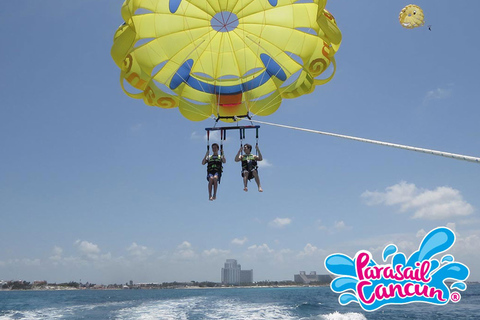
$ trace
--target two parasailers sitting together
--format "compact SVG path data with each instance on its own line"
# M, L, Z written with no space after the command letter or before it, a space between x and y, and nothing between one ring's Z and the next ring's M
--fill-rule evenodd
M216 199L217 188L221 178L223 167L223 163L227 163L223 153L223 148L219 155L219 145L216 143L212 143L212 155L210 155L208 149L202 161L202 165L208 164L207 167L207 176L208 184L209 200L212 201ZM259 192L263 192L258 174L258 170L257 161L262 161L263 158L257 144L256 147L258 156L251 154L252 148L251 144L245 144L243 147L243 152L246 153L242 155L242 145L235 157L235 162L241 162L242 166L242 174L244 185L244 192L248 191L248 186L247 188L248 181L254 178ZM211 193L213 188L213 194Z

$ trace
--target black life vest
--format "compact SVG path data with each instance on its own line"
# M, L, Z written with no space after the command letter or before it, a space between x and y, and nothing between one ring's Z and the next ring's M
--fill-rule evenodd
M255 155L249 154L247 155L243 155L242 158L242 171L248 171L250 172L255 169L256 171L258 167L257 165L257 161L255 159Z
M214 174L217 173L221 174L223 170L222 160L222 156L220 155L210 155L208 158L207 172L210 173Z

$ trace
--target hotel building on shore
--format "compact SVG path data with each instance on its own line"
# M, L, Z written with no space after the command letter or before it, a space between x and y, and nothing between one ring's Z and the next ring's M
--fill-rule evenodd
M318 275L315 271L311 271L310 274L306 274L306 272L304 271L300 271L300 273L294 275L294 282L296 283L309 284L312 282L329 284L333 279L334 278L330 275Z
M227 259L224 265L224 268L221 269L221 283L224 284L231 285L248 284L253 283L253 269L249 270L241 270L241 265L237 263L237 260L233 259Z

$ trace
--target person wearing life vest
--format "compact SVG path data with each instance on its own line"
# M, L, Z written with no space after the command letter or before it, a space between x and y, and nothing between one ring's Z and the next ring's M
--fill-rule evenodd
M208 149L202 161L202 166L208 163L207 168L207 176L208 184L209 200L212 201L216 199L216 196L218 184L220 182L223 169L223 163L227 163L223 153L223 148L220 155L218 153L219 149L219 145L217 143L213 143L211 147L213 152L211 156ZM213 196L212 193L212 188L213 190Z
M242 146L235 157L235 162L242 161L242 174L244 185L244 191L247 192L249 187L247 187L248 181L254 178L256 183L258 187L258 192L263 192L259 179L257 162L263 160L261 153L257 145L256 144L257 155L251 155L252 146L249 144L244 144L243 150L245 154L241 154L242 150Z

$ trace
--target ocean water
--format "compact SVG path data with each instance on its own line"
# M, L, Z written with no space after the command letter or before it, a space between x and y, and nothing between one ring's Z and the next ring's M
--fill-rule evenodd
M444 306L437 306L416 303L407 305L387 306L373 312L364 312L356 302L342 307L338 302L338 294L332 292L330 287L247 288L205 289L126 290L100 290L46 291L0 291L0 320L21 319L75 319L104 320L108 319L129 320L139 319L146 320L155 319L174 320L220 319L253 320L271 319L286 320L302 319L335 320L414 319L480 319L480 284L470 284L466 291L462 292L462 299L457 303L451 302Z

